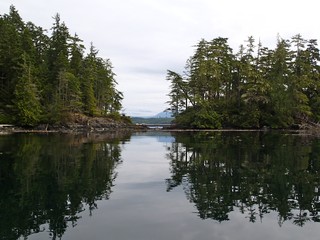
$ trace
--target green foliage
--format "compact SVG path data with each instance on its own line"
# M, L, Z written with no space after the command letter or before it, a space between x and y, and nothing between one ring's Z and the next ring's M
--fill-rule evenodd
M23 72L21 77L19 78L15 88L14 95L15 96L14 101L16 113L16 117L15 121L17 121L20 125L29 126L33 126L39 123L41 114L41 106L39 100L37 88L34 81L31 71L31 66L25 62L23 65L24 72Z
M170 99L169 103L170 109L175 111L176 123L182 127L201 128L219 127L256 128L267 126L274 128L289 128L304 121L319 121L320 55L316 40L304 40L299 34L293 37L291 41L278 38L277 47L273 50L263 47L260 42L256 45L253 37L249 37L245 46L241 45L238 54L232 54L232 49L228 46L227 39L219 37L209 41L202 39L197 45L193 56L188 59L184 77L168 69L167 78L171 83Z
M216 112L208 108L204 107L192 107L194 108L189 108L185 111L177 116L174 122L176 124L184 128L188 128L207 129L218 129L222 127L221 118L221 116Z
M174 119L175 118L152 118L136 117L132 117L132 121L133 123L142 124L171 124Z
M0 15L0 122L32 126L41 122L48 123L62 122L69 113L84 113L91 116L106 116L112 113L117 116L122 107L121 102L123 98L122 93L116 89L117 84L110 60L104 60L98 56L98 51L91 45L90 52L84 57L85 48L82 44L82 40L77 35L71 36L65 23L61 21L59 13L55 15L51 35L47 36L46 31L30 22L26 23L21 19L17 10L11 5L9 14Z
M130 116L123 115L122 114L121 119L124 123L130 124L133 124L133 121L131 117Z
M261 113L260 109L255 106L254 104L250 105L242 103L236 109L235 105L231 104L230 109L225 109L224 113L223 114L223 126L225 127L240 128L248 128L246 129L255 128L259 128L261 124L260 120L261 118Z
M181 111L185 110L188 106L188 100L192 105L192 100L190 100L189 95L190 95L188 91L187 85L183 80L182 76L172 71L168 70L167 75L167 80L171 82L171 90L169 94L170 99L169 103L170 107L170 111L172 112L174 116L177 116Z

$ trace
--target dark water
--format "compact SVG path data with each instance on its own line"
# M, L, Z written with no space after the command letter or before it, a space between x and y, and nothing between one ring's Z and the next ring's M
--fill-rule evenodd
M283 133L245 132L175 133L150 132L148 133L79 136L71 135L18 135L0 136L0 239L54 239L77 240L81 239L104 240L162 240L263 239L319 239L320 233L320 139L314 137Z

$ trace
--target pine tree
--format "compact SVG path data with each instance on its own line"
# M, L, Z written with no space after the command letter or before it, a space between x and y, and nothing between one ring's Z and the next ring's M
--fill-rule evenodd
M169 104L174 109L181 108L177 113L176 122L183 126L206 127L219 126L219 121L227 126L251 128L258 128L264 126L269 126L275 128L282 128L291 127L303 120L311 121L320 119L319 109L320 103L319 91L320 83L319 49L315 40L305 40L298 34L289 41L278 37L277 47L273 50L263 47L260 41L256 47L254 37L248 37L246 46L241 45L238 54L233 55L226 38L216 38L211 41L201 40L196 46L195 52L188 62L187 69L187 77L183 79L178 73L168 72L167 79L171 81L170 99ZM188 96L192 96L188 101L183 99L183 89L187 89ZM184 102L193 102L193 105L182 107Z
M23 52L21 45L22 38L21 35L24 29L24 24L21 18L13 5L10 8L10 13L0 16L0 84L0 121L12 121L12 119L14 108L14 102L13 104L15 86L17 82L19 77L23 71L21 63L23 62L22 56Z
M97 59L98 61L98 75L96 79L94 88L95 92L95 96L97 100L97 106L101 113L101 114L105 115L110 114L114 114L122 109L121 101L123 97L122 93L116 89L117 83L115 79L115 75L112 69L113 69L112 65L109 59L105 60L101 59Z
M305 68L305 72L308 77L308 84L309 82L308 88L304 88L303 90L306 95L308 98L308 102L311 109L313 119L318 122L320 121L320 94L319 96L320 88L320 68L319 64L320 60L320 54L319 49L317 46L317 41L316 39L312 39L307 42L307 48L306 48L304 53L305 57L305 62L304 66Z
M186 94L186 84L183 80L182 76L172 71L168 70L166 80L167 80L171 82L170 86L171 90L168 96L170 97L170 101L168 103L170 107L169 109L173 114L173 116L177 116L180 113L187 108L188 98Z
M90 51L88 55L84 60L84 72L83 76L82 83L83 102L84 112L89 115L92 116L96 115L97 111L96 106L96 101L97 101L94 94L94 84L96 76L97 70L97 66L96 59L98 52L91 43Z
M110 60L104 60L98 56L98 52L92 45L88 56L84 58L84 46L81 39L77 35L71 36L67 27L61 20L59 14L55 14L51 37L46 35L46 31L30 22L24 23L15 7L11 5L9 14L0 15L0 122L10 123L14 121L18 124L27 125L33 125L41 121L47 123L64 122L64 117L72 113L84 113L92 116L97 115L118 114L122 107L121 103L123 96L121 92L116 89L117 84ZM34 109L29 108L31 105Z
M26 54L24 54L24 62L22 67L23 69L22 75L18 79L18 81L15 87L14 96L14 100L16 115L15 121L20 125L29 126L33 126L39 123L41 115L41 106L39 100L38 94L38 90L35 83L36 82L32 73L34 67L28 62L26 58Z

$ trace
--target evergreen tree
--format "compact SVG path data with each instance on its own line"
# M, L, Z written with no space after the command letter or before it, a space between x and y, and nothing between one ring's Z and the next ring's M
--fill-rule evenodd
M256 47L254 37L249 37L245 46L241 45L238 53L234 56L225 38L216 38L210 41L202 39L196 46L195 54L188 59L187 69L187 77L183 78L177 73L168 70L167 80L171 81L171 90L169 94L170 99L169 104L172 109L181 109L176 114L176 123L184 127L207 128L224 127L259 128L265 126L276 128L284 128L291 127L306 121L318 121L320 117L319 110L320 102L319 93L319 79L320 75L319 58L319 51L316 40L304 40L298 33L290 40L278 38L277 45L274 50L262 46L260 41ZM189 106L183 103L194 103ZM184 98L185 92L188 97Z
M93 116L98 115L118 114L122 107L121 103L123 96L121 92L116 89L117 84L110 60L103 60L98 56L98 52L92 45L88 55L84 58L84 46L80 38L76 34L72 37L69 33L68 27L60 19L60 14L55 14L51 36L47 36L46 31L30 22L24 23L15 7L11 5L9 14L0 15L0 122L7 123L14 122L21 125L34 125L40 122L47 123L63 122L69 113L81 113Z
M12 117L14 109L13 103L15 86L19 77L23 71L21 63L23 62L22 56L23 52L21 45L22 38L21 35L24 29L24 24L21 18L13 5L10 8L10 13L5 15L1 16L0 21L0 84L0 120L5 121L12 121Z
M263 75L261 68L261 57L262 53L260 41L257 47L254 45L255 41L252 36L247 39L247 48L242 47L239 53L238 66L237 70L239 75L241 76L241 88L240 97L241 95L240 103L238 106L237 115L241 117L231 117L233 126L238 126L239 123L241 123L241 127L260 127L262 123L262 111L268 101L269 86L266 80ZM256 56L254 55L256 52Z
M98 101L98 108L100 109L101 113L105 115L110 113L113 114L120 111L122 107L121 100L122 102L123 97L122 93L116 89L116 87L117 83L115 79L115 75L112 69L113 69L112 65L109 59L105 60L100 59L100 68L98 80L99 79L100 81L96 83L100 83L95 86L96 97Z
M173 116L177 116L177 115L188 107L188 94L186 88L187 84L183 80L182 76L172 71L168 70L167 73L167 77L166 79L171 82L171 90L168 96L170 97L170 101L168 103L170 107L169 109L173 114Z
M308 88L304 88L303 91L306 95L308 98L309 105L311 109L312 116L318 123L320 120L320 98L319 94L320 90L320 65L319 67L320 55L319 50L317 46L317 40L313 39L312 39L307 42L307 48L306 48L304 53L305 57L305 63L304 65L305 69L305 73L308 77L308 84L309 82Z
M96 59L98 52L91 43L90 51L88 55L84 60L84 72L82 82L82 88L84 108L84 112L89 115L93 116L97 113L96 104L96 99L94 93L94 84L97 71L97 64Z
M58 78L60 71L64 71L68 70L69 66L69 45L70 35L67 27L63 21L61 24L60 15L56 14L54 18L55 22L52 28L52 35L50 41L48 52L48 65L50 73L50 80L53 85L53 89L55 87L55 83L57 83Z
M291 126L294 122L293 115L293 108L294 104L292 96L292 91L290 91L291 84L290 82L292 74L290 65L292 62L292 54L290 51L290 44L287 40L279 39L276 48L273 55L272 69L270 75L271 96L271 101L269 107L271 111L271 115L268 121L268 125L278 128L281 127L287 127Z
M33 66L27 61L24 54L24 62L22 67L23 69L22 75L18 79L18 81L15 87L14 96L15 96L14 101L16 112L16 122L22 125L29 126L33 126L39 123L41 115L41 106L39 101L38 92L35 82L36 82L32 73Z
M293 52L294 58L292 63L293 73L291 78L289 91L291 91L292 96L294 104L293 110L295 118L301 118L303 119L311 116L311 109L309 105L309 100L304 89L308 89L311 83L310 72L310 63L308 59L308 53L305 49L306 40L304 40L300 34L298 34L292 37L292 43L296 49Z
M83 41L79 38L77 34L76 34L72 37L71 38L71 51L70 56L71 54L70 61L70 72L74 74L76 77L80 77L82 72L83 62L83 56L85 48L83 44L82 43Z

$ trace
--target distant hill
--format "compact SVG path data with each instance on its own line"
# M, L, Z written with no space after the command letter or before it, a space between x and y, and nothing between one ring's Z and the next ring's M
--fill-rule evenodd
M173 117L171 112L170 112L165 111L161 112L157 114L153 117L151 118L172 118Z
M170 124L173 120L172 113L170 112L161 112L151 117L131 117L133 123L144 124Z

